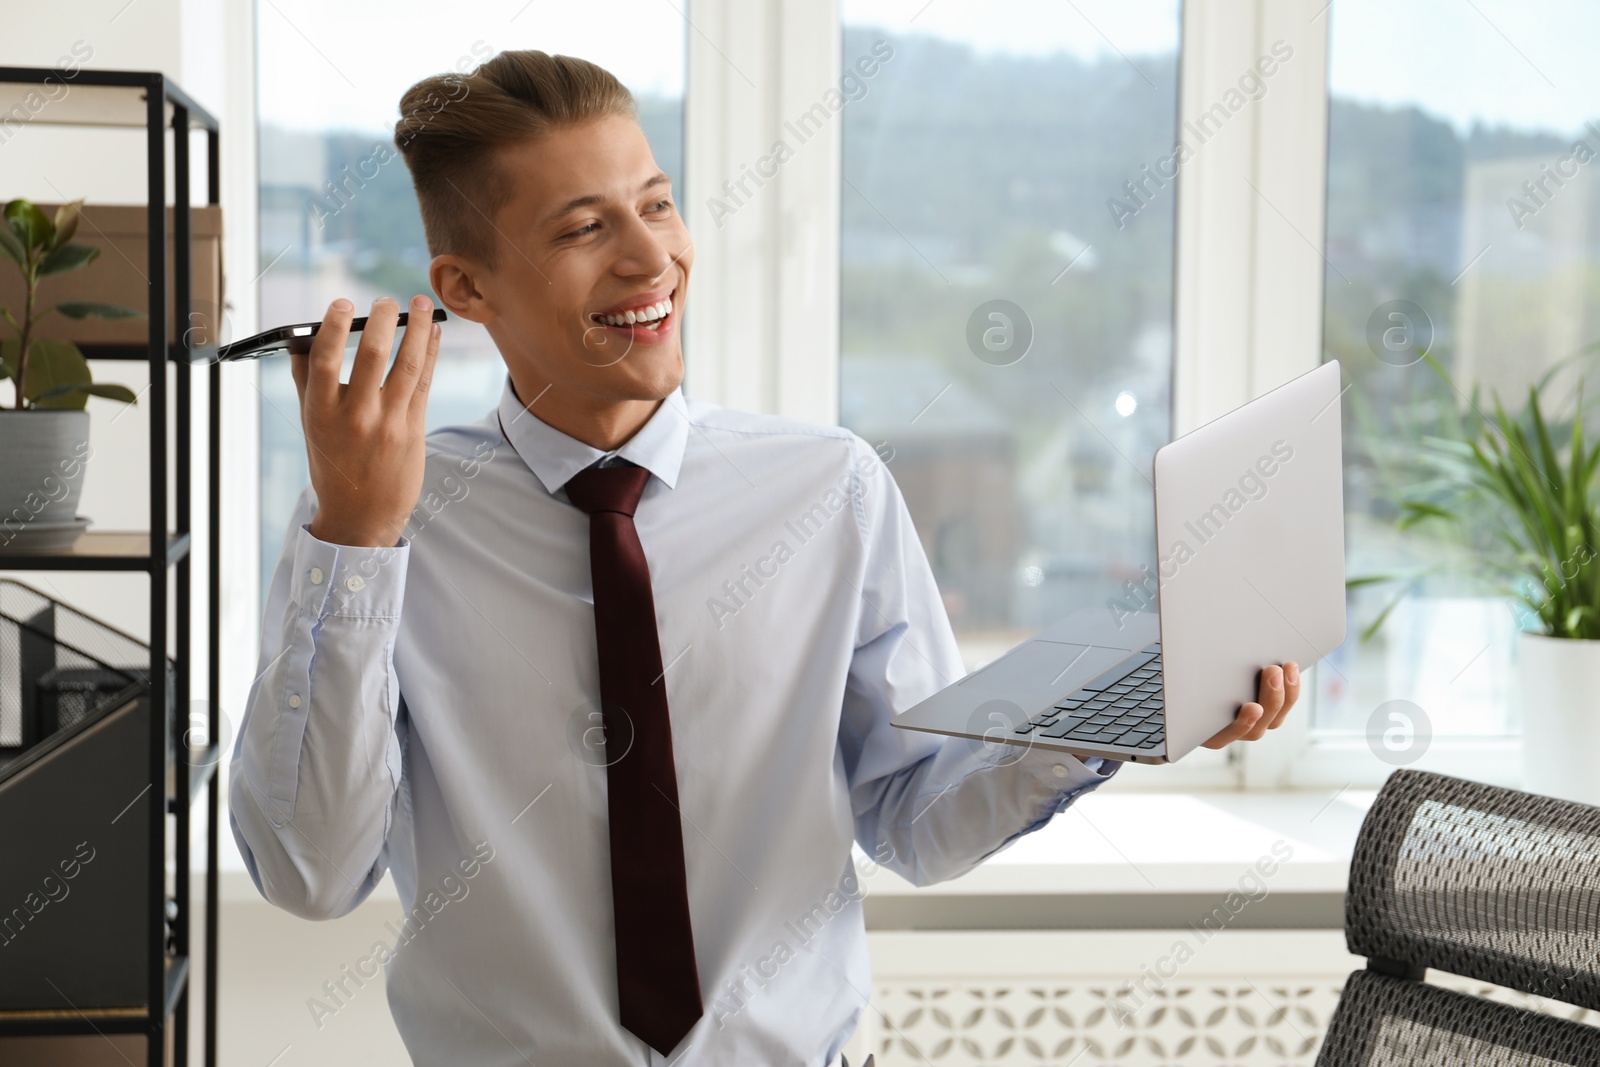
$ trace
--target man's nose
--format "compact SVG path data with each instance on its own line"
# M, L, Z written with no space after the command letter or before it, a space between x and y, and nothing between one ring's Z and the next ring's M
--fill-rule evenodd
M618 269L630 265L634 270L623 272L648 274L652 279L658 278L666 273L676 259L663 240L663 236L640 220L636 220L625 233L623 257Z

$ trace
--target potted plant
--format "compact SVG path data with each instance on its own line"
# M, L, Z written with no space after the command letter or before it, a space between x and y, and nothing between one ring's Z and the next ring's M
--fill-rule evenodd
M1600 805L1600 590L1600 443L1588 444L1584 431L1583 380L1577 380L1577 403L1568 428L1552 424L1544 394L1559 365L1530 386L1524 410L1512 415L1495 396L1492 417L1481 413L1476 388L1450 436L1423 436L1419 458L1433 475L1407 487L1400 502L1399 529L1442 523L1460 535L1461 549L1449 562L1404 576L1382 575L1351 579L1350 587L1404 577L1406 583L1362 635L1374 635L1396 602L1432 574L1444 570L1513 599L1527 622L1517 638L1518 687L1523 707L1524 783L1529 790ZM1424 357L1457 395L1464 396L1435 357Z
M4 206L0 230L0 250L22 273L25 297L20 310L0 306L0 314L16 336L0 342L0 380L10 380L15 391L11 410L0 412L0 551L58 550L70 547L89 522L76 513L85 467L90 457L87 400L92 395L135 404L136 397L126 386L95 383L83 353L72 341L34 336L39 322L52 312L79 320L86 317L123 318L142 316L142 312L112 304L76 300L40 307L37 293L43 278L88 267L101 253L98 247L72 241L80 220L81 200L63 204L52 217L26 199L13 199Z

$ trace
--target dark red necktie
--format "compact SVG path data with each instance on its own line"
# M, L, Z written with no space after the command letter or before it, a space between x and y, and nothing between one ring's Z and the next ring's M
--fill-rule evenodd
M588 467L565 485L571 503L590 515L590 555L603 722L606 745L610 846L620 1023L665 1056L670 1052L703 1014L687 896L686 872L671 732L649 570L632 517L650 474L640 466Z

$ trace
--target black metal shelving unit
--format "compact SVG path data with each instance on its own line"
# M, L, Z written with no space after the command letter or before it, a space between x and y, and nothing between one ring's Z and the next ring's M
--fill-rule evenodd
M0 1012L0 1035L145 1034L149 1066L164 1065L170 1030L174 1065L187 1065L191 926L191 811L202 789L206 795L204 946L204 1065L216 1063L218 838L219 799L220 607L220 374L214 355L216 338L167 337L167 129L173 130L173 324L190 323L192 295L190 192L190 133L206 131L207 204L220 203L218 121L163 73L0 67L0 84L71 86L68 93L45 106L31 122L91 128L145 128L148 181L148 344L81 345L89 359L146 361L149 369L149 532L86 532L70 551L44 554L0 554L0 571L143 571L149 576L150 705L153 710L176 709L176 714L152 714L147 760L153 796L166 796L166 802L147 804L152 855L149 866L148 969L144 1004L136 1008ZM208 494L207 626L209 746L201 752L186 744L192 668L192 461L194 454L193 390L197 364L205 364L206 420L204 448ZM168 417L175 418L174 529L168 529ZM168 654L168 592L176 593L170 659L174 667L171 691L162 658ZM173 891L165 888L169 813L176 864ZM165 901L177 902L173 952L167 951ZM176 785L168 788L167 745L173 745ZM168 366L176 363L175 386L168 392ZM220 328L220 307L212 320Z

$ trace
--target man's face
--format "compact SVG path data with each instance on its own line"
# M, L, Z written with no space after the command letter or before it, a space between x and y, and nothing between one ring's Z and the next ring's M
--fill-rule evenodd
M525 404L548 384L562 394L551 399L590 408L630 400L658 400L677 388L683 376L680 322L693 255L689 236L672 198L670 181L657 165L641 128L629 118L607 117L501 149L496 162L512 183L511 196L492 221L497 232L494 271L444 255L435 261L434 283L443 298L453 295L440 285L439 261L456 259L481 297L464 312L485 325L502 353ZM663 301L671 305L664 318L657 318ZM635 325L625 323L627 311L634 311Z

